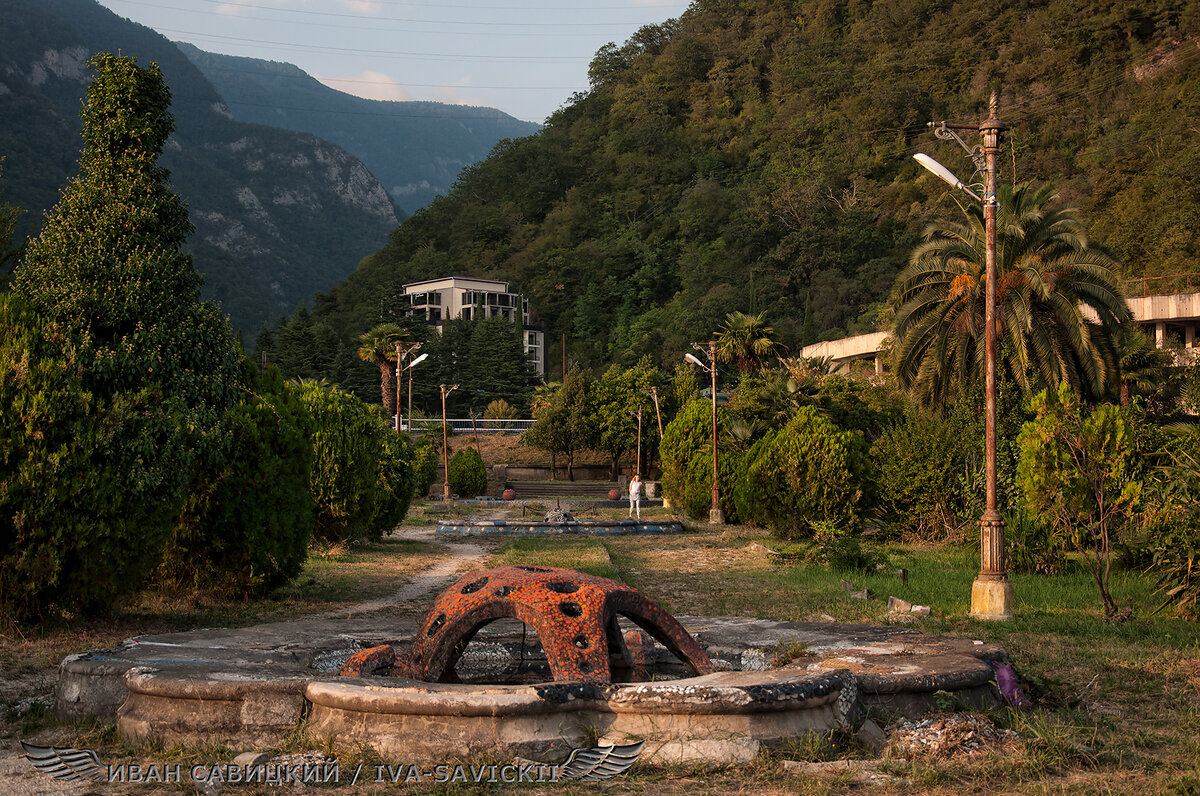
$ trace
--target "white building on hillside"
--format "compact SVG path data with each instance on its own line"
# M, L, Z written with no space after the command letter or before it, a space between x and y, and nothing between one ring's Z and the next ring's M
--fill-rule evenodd
M403 286L405 300L411 307L411 314L423 318L441 332L445 321L456 318L471 319L501 316L520 325L524 348L538 375L544 377L546 369L544 332L530 311L528 301L518 293L510 292L508 282L472 277L452 276L407 284Z

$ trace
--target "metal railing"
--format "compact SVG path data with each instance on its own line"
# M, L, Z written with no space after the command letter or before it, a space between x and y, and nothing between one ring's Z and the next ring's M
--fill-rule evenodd
M1155 295L1192 292L1200 291L1200 274L1176 274L1130 279L1124 281L1127 297L1132 298L1140 298Z
M532 426L535 421L531 419L521 419L447 418L446 423L456 433L498 433L502 432L515 433L523 432ZM440 432L443 421L439 418L415 418L410 421L406 419L401 430Z

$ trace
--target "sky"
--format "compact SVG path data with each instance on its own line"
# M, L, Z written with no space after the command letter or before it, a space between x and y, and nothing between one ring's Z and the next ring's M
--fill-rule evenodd
M687 8L688 0L427 0L418 3L401 0L98 0L116 14L156 30L173 41L186 41L205 51L292 63L331 87L363 97L386 100L424 100L494 107L523 120L539 122L567 103L571 95L587 88L587 67L595 52L607 42L624 43L638 28L679 16Z

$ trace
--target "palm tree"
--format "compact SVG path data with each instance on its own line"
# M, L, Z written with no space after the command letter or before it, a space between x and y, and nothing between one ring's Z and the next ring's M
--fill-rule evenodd
M1027 393L1065 381L1078 393L1099 398L1117 377L1117 364L1108 340L1109 331L1132 317L1121 287L1118 263L1103 249L1088 242L1084 226L1075 208L1054 205L1058 198L1049 185L1034 189L1025 184L1012 188L1003 185L998 192L996 317L998 350L1006 373ZM892 290L891 306L895 313L896 375L901 385L937 406L945 406L963 387L981 382L984 367L985 233L982 207L975 203L963 208L967 222L940 221L929 226Z
M396 410L394 386L394 364L397 360L396 343L411 340L412 336L408 331L393 323L383 323L374 327L359 338L360 345L357 351L358 357L379 367L381 378L381 398L383 407L387 416L394 414Z
M1133 323L1126 323L1114 330L1112 340L1118 367L1118 394L1120 405L1124 407L1129 405L1135 395L1151 395L1167 384L1174 359L1169 349L1156 347L1154 340L1141 328Z
M773 329L765 323L765 312L753 315L735 311L727 315L725 324L718 334L717 359L722 362L736 362L740 372L744 374L760 369L768 357L781 355L784 351L783 346L772 339Z

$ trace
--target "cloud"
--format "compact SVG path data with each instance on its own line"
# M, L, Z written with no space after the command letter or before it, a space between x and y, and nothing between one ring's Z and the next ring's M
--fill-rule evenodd
M385 74L368 70L357 75L346 77L333 77L317 75L312 76L322 83L337 90L367 99L398 101L410 101L414 97L401 82Z
M341 0L341 5L346 8L357 13L370 14L378 14L382 9L383 3L378 0Z
M488 106L490 103L477 97L462 93L457 89L464 88L470 89L470 78L463 78L457 81L434 88L429 92L433 101L456 105L479 106Z

